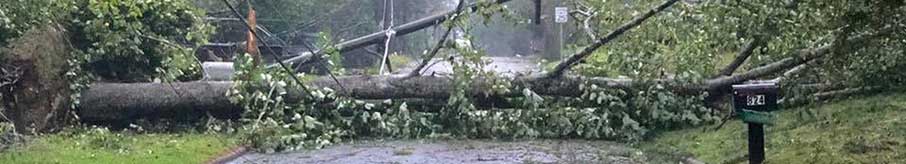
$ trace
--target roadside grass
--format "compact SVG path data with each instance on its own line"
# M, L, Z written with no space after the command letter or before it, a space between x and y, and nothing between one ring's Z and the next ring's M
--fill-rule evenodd
M906 93L888 93L877 95L843 100L823 105L799 107L776 112L775 125L766 127L766 163L898 163L906 161ZM650 141L639 144L640 148L662 159L654 159L667 161L690 156L708 163L747 163L746 126L739 120L733 120L717 131L714 126L708 126L662 133Z
M140 163L149 164L198 163L202 163L236 146L239 140L230 135L197 133L190 132L182 133L147 133L113 132L105 129L95 128L73 132L65 132L40 136L36 137L24 145L0 152L0 163L8 164L27 163L81 163L104 164Z

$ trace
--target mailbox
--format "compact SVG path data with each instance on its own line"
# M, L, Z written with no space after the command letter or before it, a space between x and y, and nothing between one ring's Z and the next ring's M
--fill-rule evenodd
M744 109L762 112L768 112L773 111L778 109L777 103L779 95L779 87L773 83L758 83L754 84L733 85L734 97L733 99L734 103L734 107L738 110Z
M733 85L733 99L734 107L744 121L750 123L771 124L773 117L769 112L777 110L778 108L779 87L774 82L755 82L757 83L738 85Z
M779 88L775 82L767 81L761 81L748 84L738 85L733 85L733 99L734 107L739 114L743 121L747 123L749 131L748 136L749 162L755 164L760 164L765 160L764 137L764 124L771 124L773 120L773 115L769 113L778 109Z

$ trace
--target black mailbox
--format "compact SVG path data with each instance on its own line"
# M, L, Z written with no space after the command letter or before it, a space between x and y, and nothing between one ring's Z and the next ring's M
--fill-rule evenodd
M760 164L765 160L764 145L764 124L771 124L774 118L770 112L778 109L779 87L773 82L767 80L762 82L754 82L749 84L737 85L733 85L733 99L734 107L739 114L743 121L747 123L749 131L748 136L749 162L755 164Z
M778 109L777 101L778 103L779 88L774 82L762 82L760 83L737 85L733 85L734 97L733 96L734 106L738 112L743 109L748 110L762 112L770 112Z

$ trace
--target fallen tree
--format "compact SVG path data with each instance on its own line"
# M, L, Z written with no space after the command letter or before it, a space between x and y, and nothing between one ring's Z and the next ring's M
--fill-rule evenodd
M177 115L181 113L215 113L220 116L237 116L242 108L232 104L226 94L233 82L200 81L202 82L160 83L100 83L92 85L90 89L83 93L79 114L83 120L109 120L132 119L138 117ZM582 94L581 85L592 84L602 87L628 90L635 86L652 82L664 85L679 93L696 94L727 87L731 85L766 76L798 66L827 54L831 46L825 46L820 48L799 51L798 54L775 63L756 68L733 76L726 76L710 79L700 83L691 83L668 79L645 81L596 77L564 76L552 78L541 76L523 76L510 79L513 90L529 89L540 95L555 96L577 97ZM339 83L328 77L318 78L305 83L312 88L332 88L338 95L359 99L403 99L408 98L445 99L449 97L452 90L452 81L449 77L429 76L406 77L402 76L346 76L337 78ZM474 97L486 97L490 96L511 97L523 96L518 93L508 93L497 95L487 92L486 88L490 85L483 80L476 80L471 89ZM288 102L297 101L303 96L301 91L287 92ZM346 90L340 89L341 83Z
M200 81L196 82L162 83L97 83L82 94L82 105L78 111L82 120L126 120L141 117L171 117L186 114L203 114L210 113L216 116L235 117L241 112L241 107L232 104L226 94L234 83L227 81ZM580 87L587 84L593 84L600 87L629 90L635 86L658 83L678 93L687 94L698 94L706 92L713 94L725 94L729 92L714 92L725 90L731 85L782 73L828 55L836 44L829 44L822 47L797 50L789 54L787 58L731 76L721 76L695 83L672 79L641 80L575 76L569 75L550 77L543 74L516 77L505 80L511 81L511 90L519 91L525 87L540 95L553 96L577 97L583 94ZM447 99L453 90L452 81L449 77L433 76L421 76L409 77L402 75L366 76L338 76L336 80L328 77L321 77L305 83L312 88L329 88L336 91L337 95L358 99L405 99L409 98L432 99ZM487 92L487 88L491 85L484 80L476 80L471 89L472 96L480 98L497 97L512 97L523 96L518 93L495 94ZM287 92L287 102L300 101L303 91ZM880 34L852 36L847 43L860 42Z
M583 95L582 86L591 85L612 89L631 90L635 87L653 84L659 84L676 93L692 95L707 93L714 95L725 95L730 85L742 83L746 81L776 75L818 59L826 57L838 43L793 51L787 58L731 76L724 75L696 82L689 82L677 79L663 79L645 80L574 76L564 74L568 69L606 43L636 26L646 19L674 4L677 0L669 0L619 28L573 56L563 61L552 71L547 73L509 78L501 77L485 77L489 78L501 78L511 83L509 90L513 91L530 90L540 95L551 96L577 97ZM202 81L165 84L151 83L126 84L122 83L97 83L83 93L79 113L83 120L112 120L133 119L138 117L171 116L187 113L211 113L218 116L236 117L242 108L231 103L226 94L234 83L230 82L220 82ZM427 99L444 100L450 97L455 88L450 77L392 75L388 76L346 76L335 79L324 77L308 81L305 85L315 89L329 88L335 91L338 95L356 99ZM486 91L491 85L487 79L477 79L471 85L471 96L480 99L498 97L513 97L524 96L519 93L490 93ZM891 30L887 29L872 35L862 35L850 37L845 43L860 42ZM303 91L296 90L287 92L287 102L300 101ZM740 51L738 56L748 56L753 46L750 42ZM737 67L741 63L734 62L730 67Z
M677 79L665 79L643 80L606 78L565 75L566 70L589 55L597 48L642 22L677 1L669 0L621 27L592 45L560 63L553 72L509 78L501 77L487 77L500 78L511 82L510 91L519 91L528 89L540 95L551 96L577 97L583 95L581 87L585 85L595 85L606 88L630 90L634 87L656 83L676 93L694 95L708 92L712 95L723 95L730 85L777 74L826 56L838 43L794 51L779 61L730 76L719 76L697 82L690 82ZM87 120L111 120L132 119L138 117L178 115L182 113L214 113L221 116L236 116L243 109L231 103L226 95L233 83L229 82L183 82L170 84L154 83L126 84L122 83L103 83L95 84L83 94L79 111L81 118ZM399 76L347 76L334 79L325 77L307 81L305 85L315 89L328 88L336 91L337 95L357 99L404 99L411 98L443 100L451 96L454 88L450 77L426 76L411 77L399 74ZM471 85L471 96L479 99L495 97L519 97L521 93L492 93L487 91L490 85L487 79L477 79ZM299 101L305 92L296 90L287 92L287 102ZM861 42L875 35L852 36L846 43ZM740 56L750 52L750 44L740 51Z

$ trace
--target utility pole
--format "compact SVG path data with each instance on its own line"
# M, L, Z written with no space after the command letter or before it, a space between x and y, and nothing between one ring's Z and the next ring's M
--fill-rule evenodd
M538 47L542 49L540 55L545 59L552 61L558 60L561 58L562 44L562 23L557 23L557 13L555 9L561 6L561 0L540 0L540 6L541 11L540 16L540 24L538 24L539 32L541 33L540 38L541 45ZM537 0L536 3L539 3ZM539 18L536 18L537 21Z

